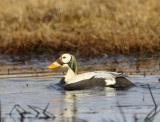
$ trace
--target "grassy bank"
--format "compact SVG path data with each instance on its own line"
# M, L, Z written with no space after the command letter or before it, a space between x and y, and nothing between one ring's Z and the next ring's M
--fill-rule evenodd
M86 56L92 56L108 54L124 54L131 55L129 54L145 55L152 54L156 53L160 51L160 15L159 17L160 9L160 0L119 0L115 1L111 0L46 0L1 0L0 9L0 51L2 54L19 55L46 54L53 54L63 52L71 52L77 55Z

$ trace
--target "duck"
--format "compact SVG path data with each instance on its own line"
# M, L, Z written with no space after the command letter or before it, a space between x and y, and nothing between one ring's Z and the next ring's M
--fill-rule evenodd
M48 66L49 69L52 69L60 67L66 67L67 69L66 75L61 79L57 85L61 87L65 90L78 90L91 89L97 87L106 87L119 88L126 89L124 88L129 88L134 86L136 85L129 80L127 78L124 74L116 72L100 71L96 71L88 72L80 74L78 74L78 64L76 59L75 56L72 55L68 53L64 53L66 54L62 54L58 59Z

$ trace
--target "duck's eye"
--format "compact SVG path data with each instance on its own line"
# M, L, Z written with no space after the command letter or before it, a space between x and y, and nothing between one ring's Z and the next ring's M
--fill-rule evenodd
M67 57L62 57L64 59Z

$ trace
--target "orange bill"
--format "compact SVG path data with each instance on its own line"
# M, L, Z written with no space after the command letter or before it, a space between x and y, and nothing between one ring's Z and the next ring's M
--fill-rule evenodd
M53 64L51 64L47 67L50 68L56 68L61 66L57 65L56 66L53 62Z

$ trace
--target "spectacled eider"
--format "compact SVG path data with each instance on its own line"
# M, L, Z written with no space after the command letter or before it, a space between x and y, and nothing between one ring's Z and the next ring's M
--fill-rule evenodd
M60 80L59 85L60 86L64 89L67 90L79 90L88 89L96 87L105 87L122 88L128 88L134 86L136 86L130 81L122 74L114 72L100 71L90 72L79 74L77 74L77 69L78 67L76 59L73 55L69 54L65 53L67 54L63 54L60 58L50 65L49 64L48 68L67 67L68 69L68 70L65 76Z

